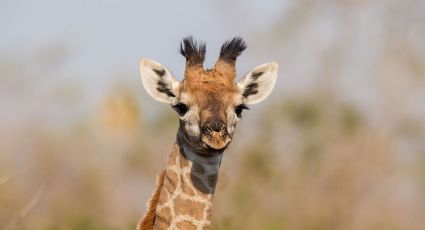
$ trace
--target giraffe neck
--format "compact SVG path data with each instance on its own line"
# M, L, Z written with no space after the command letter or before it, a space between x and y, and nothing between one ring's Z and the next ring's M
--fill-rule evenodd
M203 156L191 151L189 147L182 143L181 139L177 138L177 142L174 146L170 155L167 167L163 173L163 182L159 192L159 198L156 207L153 229L209 229L211 223L212 201L215 189L221 161L222 153L209 157Z

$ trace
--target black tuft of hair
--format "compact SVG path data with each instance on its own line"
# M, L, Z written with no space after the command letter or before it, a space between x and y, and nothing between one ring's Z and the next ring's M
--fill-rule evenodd
M236 37L231 40L226 41L222 46L221 48L220 55L220 59L221 59L227 62L232 62L236 61L236 59L247 47L247 46L244 40L240 37Z
M206 47L205 43L201 42L198 45L198 42L194 40L192 36L191 36L184 38L180 45L180 52L186 59L187 64L190 66L202 65L204 61L206 52Z

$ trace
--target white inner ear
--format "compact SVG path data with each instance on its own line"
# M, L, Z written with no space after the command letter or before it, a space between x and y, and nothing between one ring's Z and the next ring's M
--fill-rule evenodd
M276 81L278 69L278 65L275 61L271 63L264 64L257 67L252 70L242 79L237 84L241 94L243 95L245 104L254 104L260 102L268 97L272 91L274 87Z
M161 102L173 103L176 99L178 91L179 82L175 80L170 71L158 62L148 59L144 58L140 60L140 70L142 82L145 89L151 97Z

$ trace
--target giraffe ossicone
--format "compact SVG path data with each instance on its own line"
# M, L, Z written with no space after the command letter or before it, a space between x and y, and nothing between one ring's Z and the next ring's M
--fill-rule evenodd
M175 143L169 156L167 167L158 176L156 188L149 203L147 212L137 227L139 230L156 229L209 229L211 224L212 203L223 153L232 140L237 122L241 119L242 111L249 105L257 103L268 97L273 89L277 77L278 65L274 62L261 65L248 72L240 81L236 83L236 59L247 46L241 37L237 37L224 43L221 48L219 57L213 69L204 69L203 64L206 52L206 47L204 43L199 43L190 36L182 40L180 52L186 59L186 66L183 80L178 82L167 68L155 61L143 58L140 62L140 69L143 85L148 94L158 101L168 103L178 114L180 123Z

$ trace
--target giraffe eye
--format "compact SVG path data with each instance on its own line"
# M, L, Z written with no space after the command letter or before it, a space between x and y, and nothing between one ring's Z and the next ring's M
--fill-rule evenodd
M173 108L179 115L180 116L184 116L187 112L189 109L189 108L186 104L182 103L179 103L175 105L174 104Z
M237 117L241 118L242 112L244 109L248 110L249 108L244 104L242 104L235 107L235 112L237 116Z

